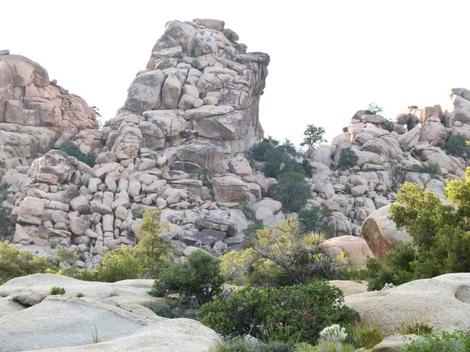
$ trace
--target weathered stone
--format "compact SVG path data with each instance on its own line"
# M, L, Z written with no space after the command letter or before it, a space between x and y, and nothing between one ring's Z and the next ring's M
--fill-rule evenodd
M326 240L323 244L328 250L331 253L335 255L345 254L349 264L355 266L364 266L368 257L374 257L366 241L362 238L354 236L338 236Z

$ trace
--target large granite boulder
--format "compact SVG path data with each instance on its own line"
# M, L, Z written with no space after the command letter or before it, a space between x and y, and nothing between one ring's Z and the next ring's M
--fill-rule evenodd
M338 236L326 240L323 245L331 254L336 255L344 255L350 265L358 267L364 266L368 258L374 256L366 241L363 238L355 236Z
M47 71L37 63L22 56L16 55L0 55L0 143L3 147L0 151L0 160L11 166L18 164L26 164L33 158L70 139L82 129L99 127L93 111L81 97L72 94L49 79Z
M373 254L379 258L383 258L385 254L398 245L408 243L412 240L411 236L405 231L397 229L396 224L389 218L390 214L390 205L386 205L372 212L364 221L362 227L362 235L367 242Z
M380 291L369 292L346 296L345 301L346 305L358 311L362 321L367 324L371 324L381 329L388 335L401 332L404 327L419 323L423 323L431 327L435 330L457 330L470 331L470 285L470 273L454 273L439 276L429 279L416 280L396 287Z

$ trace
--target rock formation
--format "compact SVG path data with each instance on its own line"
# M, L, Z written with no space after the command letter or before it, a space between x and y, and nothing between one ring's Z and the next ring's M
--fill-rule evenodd
M265 83L269 56L262 53L247 53L245 44L238 43L238 36L221 21L197 19L191 22L172 21L167 24L165 32L155 45L146 69L138 73L129 88L127 100L114 118L108 121L98 134L79 134L72 140L85 153L97 153L96 166L91 167L54 149L33 162L25 175L18 176L18 171L11 170L4 176L3 181L23 190L16 193L17 199L13 214L17 226L13 242L48 254L57 243L76 250L81 254L82 265L90 266L100 261L103 252L124 245L134 245L144 209L157 206L162 210L162 217L169 225L166 237L174 243L179 254L189 253L195 245L216 254L244 245L244 237L241 232L249 224L242 207L260 208L267 221L275 222L284 219L279 202L269 199L263 200L268 182L261 172L254 172L242 154L264 136L258 117L258 105Z
M0 58L0 167L11 168L17 165L29 165L32 159L42 155L53 147L57 147L84 129L97 129L98 125L93 110L78 96L71 94L54 81L50 81L47 71L38 64L24 57L5 52Z
M37 274L13 279L0 287L0 352L9 352L33 350L43 352L77 352L110 351L137 352L142 351L197 351L206 352L220 340L215 332L196 321L188 319L168 319L157 316L147 307L152 304L159 303L161 299L150 296L148 292L153 284L153 280L127 280L114 283L88 282L52 274ZM50 295L50 289L55 286L64 288L66 293L62 296Z

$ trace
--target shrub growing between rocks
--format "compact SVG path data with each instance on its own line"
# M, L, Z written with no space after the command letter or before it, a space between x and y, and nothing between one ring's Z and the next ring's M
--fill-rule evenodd
M0 183L0 241L4 240L8 240L12 238L14 233L14 225L11 219L11 208L1 205L6 200L7 194L6 190L7 186Z
M193 302L197 307L212 300L214 296L222 292L222 286L224 282L224 278L220 270L220 259L213 256L201 250L192 252L187 258L182 258L178 261L173 263L163 270L159 278L155 282L151 292L154 296L162 297L174 294L179 294L184 304L189 305Z
M343 305L343 299L341 291L337 288L330 286L327 282L316 281L306 285L298 285L275 288L264 287L260 288L246 287L233 293L228 296L220 298L201 307L198 313L204 324L225 336L251 335L263 341L300 342L314 343L318 338L319 332L325 327L335 323L349 324L357 319L357 313L351 309Z
M328 221L328 217L331 212L325 207L313 207L310 209L303 209L298 212L298 218L300 225L300 231L303 233L310 233L310 232L324 235L328 237L332 235L333 230Z
M277 183L271 187L270 194L273 198L281 202L286 210L293 212L299 211L305 204L310 195L310 188L306 182L303 174L298 172L289 171L281 174Z
M96 161L96 156L93 154L85 154L81 152L81 151L74 143L70 142L66 142L59 146L59 150L60 150L66 153L67 155L72 156L76 158L80 161L92 167L95 165Z
M447 332L442 332L426 335L421 339L413 341L403 348L403 352L435 352L440 351L447 352L466 352L470 351L470 334L459 331L451 333Z
M358 157L354 151L350 148L345 148L341 150L339 159L338 164L338 168L343 170L351 168L355 166L358 160Z
M66 292L65 288L56 286L55 286L50 289L50 294L53 295L64 295Z
M127 279L133 279L140 278L143 276L145 269L133 250L126 247L121 247L104 255L102 263L97 266L94 279L98 281L114 282Z
M452 135L443 143L442 147L446 152L448 154L466 159L468 159L470 152L470 148L467 144L467 139L462 135L458 134L456 135Z

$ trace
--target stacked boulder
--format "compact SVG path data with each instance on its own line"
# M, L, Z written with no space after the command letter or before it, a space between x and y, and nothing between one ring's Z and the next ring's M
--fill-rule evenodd
M145 210L151 207L160 207L162 217L168 225L165 237L172 241L180 254L188 254L196 247L218 254L244 245L245 238L242 232L249 224L245 208L257 213L264 223L274 223L284 219L279 202L264 198L270 183L260 172L254 172L243 154L255 143L261 140L263 133L258 116L258 105L264 87L269 57L262 53L247 53L245 45L239 43L236 33L226 28L222 21L197 19L191 22L172 21L168 23L164 34L154 47L146 70L139 72L129 88L127 100L115 118L108 121L101 132L99 144L94 136L88 141L82 132L73 140L84 152L97 151L96 165L91 167L57 150L52 150L33 162L27 173L13 215L16 221L15 243L48 252L58 244L77 250L80 254L82 265L94 265L105 251L124 245L132 246L136 243L139 225Z
M71 94L55 82L49 80L48 72L38 64L24 57L17 55L10 55L8 51L1 51L0 57L0 168L10 168L20 165L29 165L32 159L42 155L53 147L59 146L83 130L90 129L95 130L99 127L93 111L80 96Z

